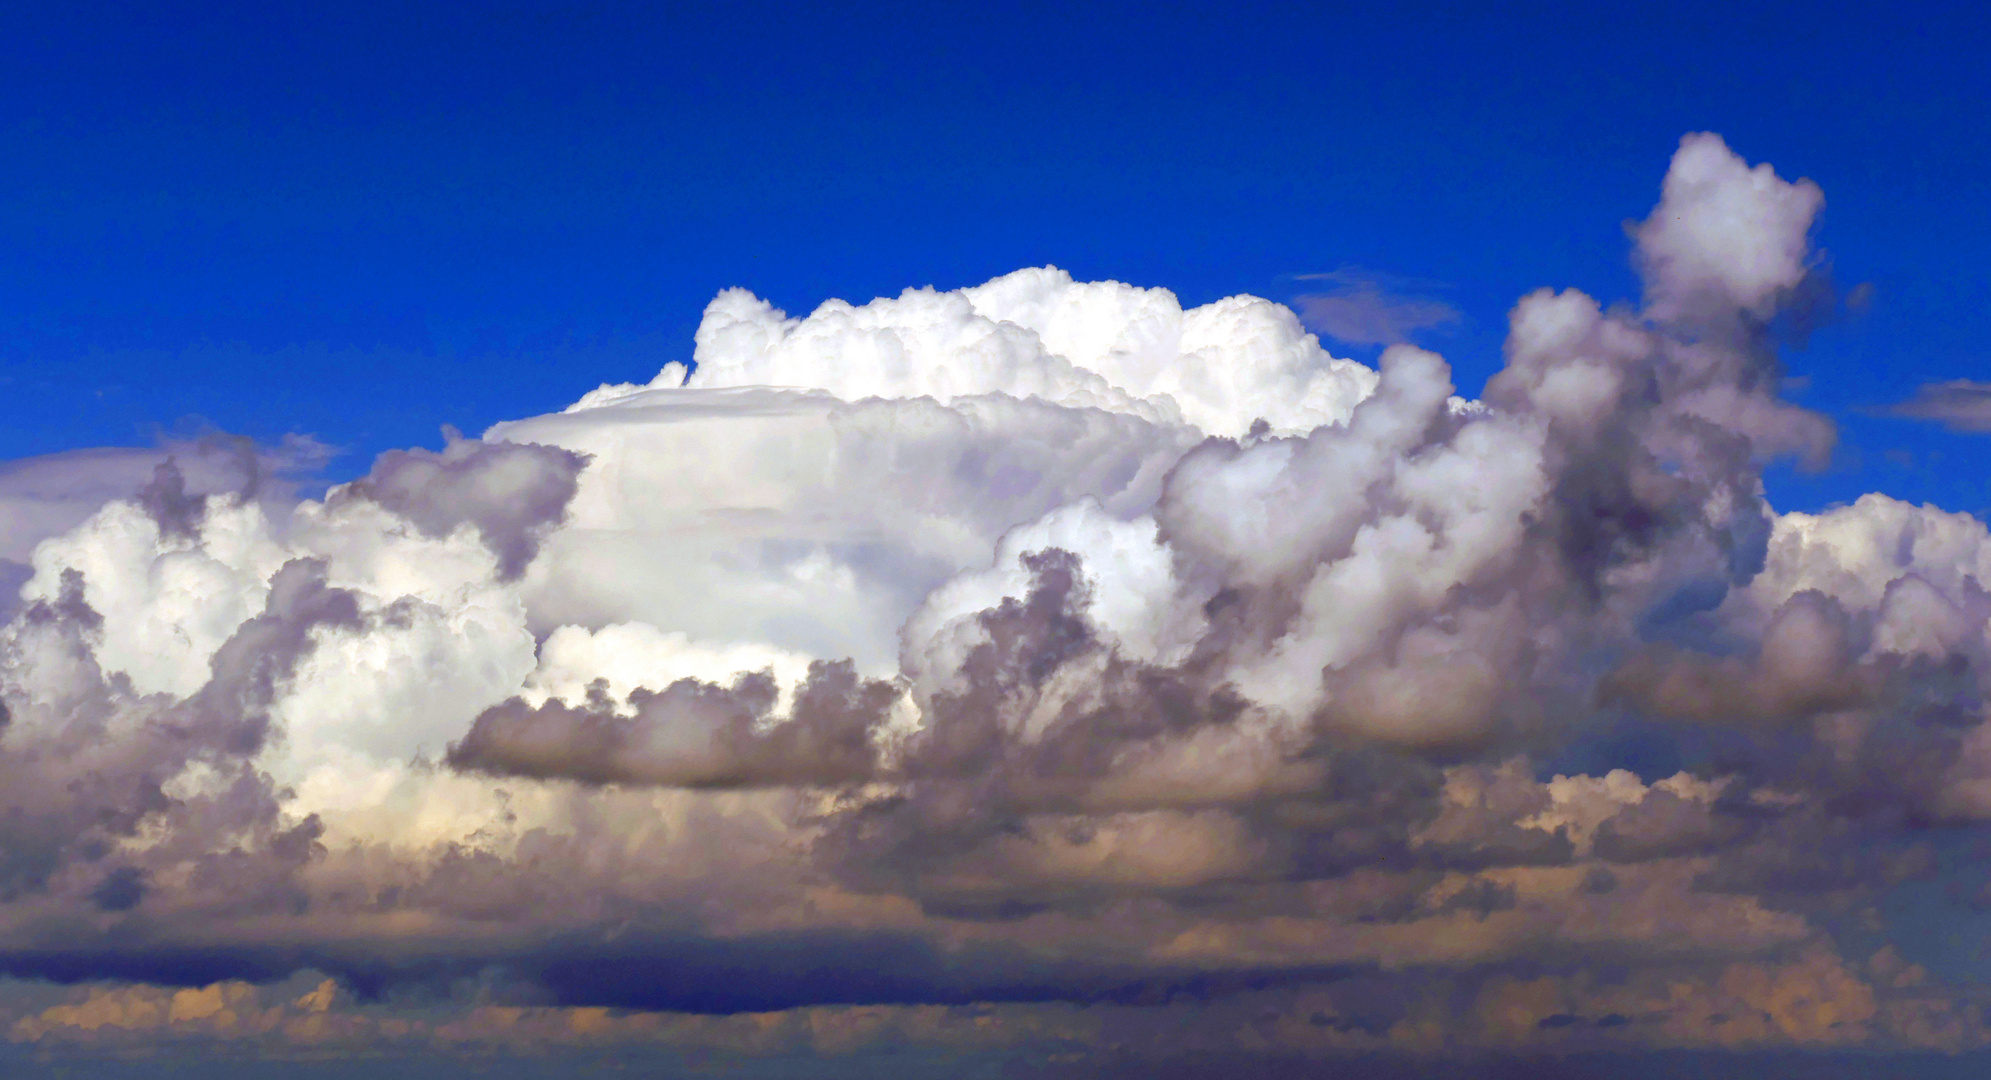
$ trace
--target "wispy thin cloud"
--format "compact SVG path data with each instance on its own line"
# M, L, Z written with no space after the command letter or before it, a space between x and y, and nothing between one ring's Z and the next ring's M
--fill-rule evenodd
M1310 328L1342 342L1361 345L1402 343L1418 332L1458 322L1463 314L1453 306L1420 291L1437 287L1437 283L1404 278L1354 267L1345 267L1333 272L1301 275L1298 280L1326 282L1330 287L1327 291L1306 293L1295 298L1303 321Z
M1893 415L1940 423L1951 431L1978 433L1991 432L1991 383L1967 379L1957 379L1924 384L1910 400L1896 404L1885 411Z

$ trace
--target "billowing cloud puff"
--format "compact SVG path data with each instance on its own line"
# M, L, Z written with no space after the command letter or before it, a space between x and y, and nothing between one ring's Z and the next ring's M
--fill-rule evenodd
M514 1038L751 1047L859 1045L968 1040L950 1010L1005 1002L976 1044L1139 1037L1307 1054L1386 1050L1981 1044L1965 994L1872 949L1859 913L1894 885L1944 872L1922 832L1991 818L1991 732L1984 724L1991 541L1978 519L1874 496L1819 514L1775 514L1762 497L1766 463L1829 453L1831 423L1778 397L1775 315L1807 286L1819 194L1698 135L1683 141L1652 214L1633 233L1643 308L1542 289L1514 307L1504 368L1468 403L1439 355L1397 344L1372 369L1328 356L1286 308L1243 296L1184 312L1171 293L1027 269L974 288L825 306L798 320L737 289L709 306L692 354L646 386L604 386L567 409L381 458L367 476L301 502L155 461L82 517L22 482L0 494L31 504L18 613L2 634L0 967L92 987L14 1015L21 1042L178 1038L416 1038L428 1047ZM1668 747L1663 763L1605 760L1627 742ZM329 988L254 989L312 968ZM425 1002L424 1027L376 1002Z
M559 521L576 492L578 475L588 456L550 446L468 440L449 429L446 448L440 455L418 449L384 453L367 476L343 487L334 499L367 499L395 513L431 537L446 537L462 525L472 525L498 559L501 579L516 578L537 553L543 534Z
M858 307L832 300L804 319L794 320L743 290L726 290L709 306L699 330L692 368L670 364L651 386L710 388L764 385L817 387L846 400L931 396L942 401L992 392L1193 424L1208 434L1243 435L1261 418L1277 430L1301 432L1343 416L1374 384L1374 374L1357 363L1330 358L1289 309L1253 297L1234 297L1185 312L1171 292L1112 283L1079 283L1049 267L1019 271L978 287L946 293L920 289ZM603 388L591 397L608 400L626 388Z
M848 662L817 663L795 695L784 718L770 720L778 689L770 673L746 674L728 688L686 677L656 692L640 687L629 693L627 718L619 714L602 681L592 684L585 704L575 707L553 698L532 709L517 698L481 713L470 731L450 751L451 765L515 775L572 778L595 783L632 783L682 787L831 786L868 780L876 771L873 733L882 726L898 693L885 680L858 681Z

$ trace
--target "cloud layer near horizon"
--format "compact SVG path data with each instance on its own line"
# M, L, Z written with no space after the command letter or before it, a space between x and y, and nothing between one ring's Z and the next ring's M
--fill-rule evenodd
M333 993L428 1001L520 1009L504 1037L752 1040L702 1015L780 1011L876 1030L957 1031L940 1007L993 1009L975 1039L1319 1051L1569 1047L1979 1046L1987 1037L1974 989L1942 986L1875 939L1882 896L1942 869L1929 832L1991 820L1991 729L1984 725L1991 540L1978 519L1874 495L1821 514L1777 514L1762 497L1765 463L1829 455L1832 424L1782 399L1771 322L1809 283L1819 193L1700 135L1684 139L1632 253L1645 285L1638 310L1543 288L1513 308L1505 368L1467 402L1437 354L1393 345L1374 369L1328 355L1288 308L1243 296L1184 311L1171 293L1026 269L974 288L823 307L799 320L736 288L708 307L692 361L434 451L395 452L319 501L212 483L187 451L78 521L75 484L6 486L28 575L0 644L0 962L12 976L99 983L79 1001L18 1012L17 1040L221 1036L200 1025L227 1010L242 1038L435 1036L448 1024L332 1009ZM228 980L278 980L312 968L333 981L289 1003ZM1626 744L1665 747L1641 760L1591 765Z

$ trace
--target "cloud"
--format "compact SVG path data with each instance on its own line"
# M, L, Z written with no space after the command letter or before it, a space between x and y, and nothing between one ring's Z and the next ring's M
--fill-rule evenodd
M1763 321L1782 302L1787 302L1812 271L1815 262L1810 249L1810 229L1824 203L1822 191L1809 180L1783 181L1767 163L1750 167L1717 136L1704 133L1684 136L1664 179L1661 208L1637 227L1635 254L1645 281L1647 307L1656 320L1725 319L1739 313Z
M1407 342L1419 332L1460 322L1464 315L1454 307L1437 299L1405 292L1425 284L1353 268L1346 268L1329 273L1301 275L1300 280L1329 282L1334 286L1329 292L1305 293L1295 298L1303 322L1310 327L1340 341L1358 345L1393 345Z
M1661 647L1634 658L1605 680L1599 690L1606 696L1667 717L1708 721L1728 720L1767 725L1783 724L1821 713L1854 708L1875 697L1879 682L1854 662L1846 613L1829 597L1810 591L1796 594L1779 607L1763 631L1758 656L1750 660L1678 652Z
M1927 994L1927 974L1885 948L1858 962L1819 953L1701 968L1669 967L1600 983L1577 975L1496 973L1470 980L1409 976L1391 983L1377 976L1237 993L1226 1000L1149 1005L992 1003L972 1006L820 1006L729 1015L512 1003L461 993L398 1011L358 999L311 973L265 987L234 980L178 989L141 983L94 984L27 1011L11 1025L10 1040L60 1062L84 1053L173 1047L199 1054L297 1061L344 1053L424 1055L437 1070L488 1063L492 1055L617 1050L622 1064L792 1069L825 1059L856 1066L947 1069L977 1054L1075 1066L1074 1076L1166 1069L1168 1075L1220 1075L1222 1064L1270 1068L1276 1075L1307 1075L1327 1065L1363 1077L1469 1076L1492 1049L1527 1055L1535 1071L1568 1062L1572 1077L1623 1064L1598 1052L1636 1053L1643 1062L1664 1061L1664 1051L1801 1047L1809 1052L1861 1044L1950 1053L1984 1046L1987 1033L1975 1007L1959 1008ZM1441 1055L1446 1038L1470 1042L1480 1053L1469 1063L1446 1062ZM1764 1065L1760 1058L1741 1058L1735 1076Z
M70 451L0 463L0 559L27 561L36 543L74 528L108 501L137 495L160 476L158 470L170 462L183 496L235 492L284 500L292 496L292 481L321 467L331 457L331 449L305 436L290 436L272 448L214 432L189 438L167 438L154 448L105 448Z
M367 476L342 487L335 499L367 499L411 521L428 537L445 537L459 525L471 524L498 559L501 579L515 579L536 554L545 533L561 519L578 488L577 477L590 459L587 454L527 443L494 443L462 438L452 429L446 429L446 448L441 454L419 449L383 453Z
M1895 415L1940 423L1952 431L1973 433L1991 431L1991 383L1983 383L1967 379L1957 379L1923 385L1918 389L1915 397L1891 407L1889 411Z
M1140 289L1115 282L1077 283L1062 271L1048 267L1018 271L977 287L946 293L920 289L858 307L833 299L803 320L793 320L741 289L725 290L707 307L688 376L682 365L670 364L652 385L706 388L771 384L816 387L849 401L867 397L952 399L993 392L1164 420L1181 418L1212 434L1243 434L1260 418L1283 430L1305 430L1345 411L1366 392L1374 377L1361 365L1327 356L1287 308L1242 295L1185 311L1167 289ZM621 388L603 388L592 401L607 400Z
M1978 1045L1966 990L1861 969L1873 933L1858 921L1896 886L1940 870L1923 831L1990 820L1991 536L1976 518L1872 495L1821 514L1777 514L1762 498L1767 465L1829 455L1831 422L1786 400L1771 325L1813 278L1808 236L1822 197L1700 134L1684 140L1634 247L1642 307L1543 288L1515 304L1503 369L1465 403L1442 356L1397 342L1371 367L1331 357L1289 309L1244 296L1184 310L1171 293L1032 268L952 293L926 289L792 317L737 289L707 308L690 362L443 446L384 454L366 476L307 499L265 482L264 458L65 456L6 473L40 524L21 533L19 610L0 634L0 962L16 975L101 985L15 1016L21 1038L65 1040L88 1026L165 1040L188 1009L189 1037L285 1039L335 1012L237 984L312 969L355 996L352 1040L417 1031L450 1044L769 1039L828 1053L810 1032L965 1030L921 1009L989 1008L1024 1036L1302 1054L1617 1047ZM1627 729L1666 747L1664 776L1567 765L1606 758Z
M829 786L867 782L878 772L872 734L883 725L899 691L884 680L859 680L848 662L817 662L794 695L788 716L772 717L778 689L770 672L744 674L730 688L683 678L658 691L637 687L623 705L634 715L620 716L603 680L591 684L585 702L575 707L553 699L531 709L518 697L481 712L464 738L450 747L447 761L453 766L504 775L574 778L594 783L660 784L686 787Z

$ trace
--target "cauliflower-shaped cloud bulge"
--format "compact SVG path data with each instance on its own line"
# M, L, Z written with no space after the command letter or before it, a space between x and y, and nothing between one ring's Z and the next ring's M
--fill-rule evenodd
M723 291L706 309L691 366L668 364L650 388L816 387L843 399L933 397L941 402L994 392L1125 413L1162 423L1189 423L1209 435L1241 436L1261 420L1280 433L1296 433L1341 420L1375 386L1375 373L1357 362L1331 358L1288 308L1254 297L1236 296L1184 312L1173 293L1110 282L1079 283L1062 270L1049 267L1018 271L974 288L945 292L921 288L859 306L832 299L804 319L793 319L741 288ZM582 401L583 407L631 396L638 387L605 387Z

